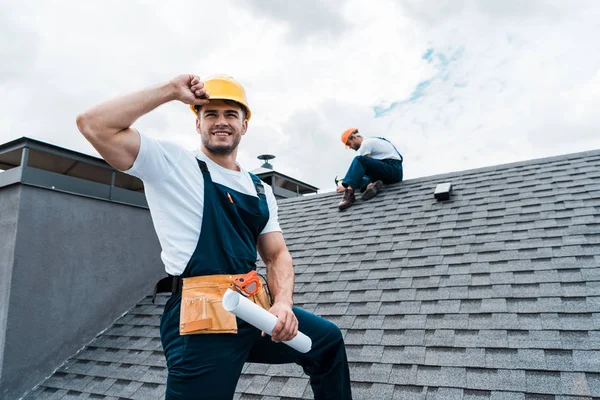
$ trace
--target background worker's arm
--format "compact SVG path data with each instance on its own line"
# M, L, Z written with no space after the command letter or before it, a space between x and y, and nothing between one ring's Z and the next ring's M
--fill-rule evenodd
M292 310L293 301L294 279L294 272L292 259L288 250L281 232L277 231L260 235L258 241L258 250L267 267L267 280L270 292L275 302L269 311L278 317L278 321L273 331L272 340L277 342L290 340L297 335L298 326L298 322Z
M373 140L368 138L367 138L362 141L360 148L358 150L359 155L366 157L371 157L373 150Z
M114 167L123 171L128 170L133 164L139 152L140 146L140 138L138 132L130 127L137 119L153 110L157 107L172 100L179 100L186 104L202 105L208 103L208 96L205 92L203 84L198 76L187 74L176 76L170 81L153 87L112 99L95 106L79 115L76 122L79 130L105 160Z

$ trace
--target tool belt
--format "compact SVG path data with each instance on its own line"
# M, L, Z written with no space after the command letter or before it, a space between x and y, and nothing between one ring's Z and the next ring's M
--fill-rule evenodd
M247 274L231 275L212 275L183 278L171 276L162 280L156 285L155 292L169 292L176 293L181 292L180 323L179 330L181 335L221 333L237 333L237 323L235 315L225 310L222 305L222 298L227 289L236 290L249 299L268 311L272 305L271 297L262 281L257 277L256 270Z

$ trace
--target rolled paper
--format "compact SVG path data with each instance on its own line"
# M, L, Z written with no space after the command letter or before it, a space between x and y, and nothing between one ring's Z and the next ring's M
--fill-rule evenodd
M243 296L239 293L228 288L223 297L222 303L225 310L230 312L260 330L271 336L274 328L277 322L277 317ZM283 343L302 353L306 353L311 350L312 344L311 339L302 332L298 331L297 335L292 339L288 341L283 341Z

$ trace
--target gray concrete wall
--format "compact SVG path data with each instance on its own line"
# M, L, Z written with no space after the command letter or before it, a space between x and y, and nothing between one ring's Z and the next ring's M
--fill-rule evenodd
M160 257L160 247L156 237L148 210L37 188L22 186L8 316L6 326L6 343L4 355L4 368L0 384L0 398L12 398L31 388L109 325L124 312L146 295L151 293L154 283L165 274Z
M16 238L20 189L19 184L6 187L0 188L0 379L2 376L4 355L6 326L7 322L9 297L15 244Z

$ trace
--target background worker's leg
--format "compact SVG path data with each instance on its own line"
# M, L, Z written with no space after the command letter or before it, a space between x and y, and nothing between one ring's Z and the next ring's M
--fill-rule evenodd
M301 365L310 379L311 386L316 400L332 399L339 400L347 400L352 398L351 393L349 370L343 338L339 328L335 324L315 315L294 307L293 310L299 322L299 329L312 339L312 349L307 354L302 354L282 343L274 343L269 336L262 338L256 342L248 357L248 362L276 364L289 363L293 362Z
M356 188L357 191L364 192L364 191L369 183L373 182L372 181L370 177L365 175L361 180L359 187Z
M402 178L401 169L399 169L390 163L363 156L357 156L354 159L347 173L342 182L345 187L349 186L356 190L360 190L363 184L363 177L368 176L371 181L381 180L385 183L390 183L399 182Z
M168 371L167 384L165 400L228 400L232 399L242 369L254 340L259 333L252 327L238 319L238 334L204 334L180 336L178 331L179 319L179 305L173 310L163 315L161 319L161 338L167 359Z

